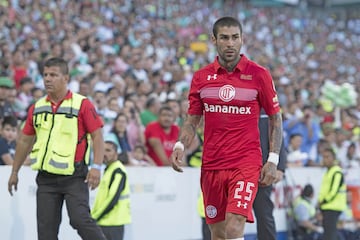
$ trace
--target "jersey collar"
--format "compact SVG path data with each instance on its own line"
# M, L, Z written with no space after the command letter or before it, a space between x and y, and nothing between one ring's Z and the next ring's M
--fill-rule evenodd
M249 60L248 59L244 54L240 54L241 57L240 60L236 66L234 70L237 69L241 72L244 71L245 68ZM217 56L214 62L215 71L217 72L221 69L224 69L225 70L220 64L218 60L218 56Z

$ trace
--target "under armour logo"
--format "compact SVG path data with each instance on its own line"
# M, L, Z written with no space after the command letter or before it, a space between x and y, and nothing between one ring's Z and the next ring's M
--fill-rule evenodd
M237 207L240 207L238 208L243 207L245 209L247 209L247 203L246 202L242 204L242 202L240 201L238 201Z
M214 75L208 75L207 78L208 81L212 79L216 80L217 78L217 74L212 74Z

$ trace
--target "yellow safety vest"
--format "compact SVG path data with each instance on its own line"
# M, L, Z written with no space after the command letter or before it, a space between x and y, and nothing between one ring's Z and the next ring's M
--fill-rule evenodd
M205 218L205 209L203 199L203 195L201 189L200 192L198 199L197 206L198 213L200 217Z
M126 170L123 164L119 160L110 164L105 171L100 183L98 190L91 213L92 217L97 221L98 225L103 226L119 226L131 223L130 200L130 188Z
M305 206L309 214L310 218L314 218L316 213L316 208L309 201L305 199L300 196L296 198L294 202L294 210L297 206L301 205ZM297 215L293 216L297 221L299 220L298 217L299 216L295 216Z
M346 186L343 175L341 167L335 165L326 172L323 177L321 186L318 199L320 204L320 210L328 210L341 211L345 210L347 206L346 199Z
M33 115L33 123L36 133L36 141L30 154L31 164L31 168L35 170L43 170L53 174L66 175L72 175L74 171L74 164L76 148L79 142L78 137L78 116L81 104L85 97L75 93L72 93L72 97L63 101L55 113L53 113L50 101L46 101L46 97L39 99L35 104ZM86 151L85 160L87 165L89 161L89 153L90 147L88 134L80 138L88 141L88 147Z
M192 167L201 167L202 163L203 146L203 142L204 134L198 131L197 133L200 143L200 144L197 149L194 150L188 157L188 165Z

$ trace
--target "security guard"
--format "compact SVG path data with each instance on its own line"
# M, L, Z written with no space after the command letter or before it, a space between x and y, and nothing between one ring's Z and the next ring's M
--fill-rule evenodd
M113 141L105 141L105 148L104 163L107 165L99 187L91 213L92 217L96 220L98 224L102 229L108 240L122 240L124 236L124 225L131 223L130 202L130 189L126 171L124 166L121 161L117 159L118 154L117 153L118 146Z
M314 190L312 184L306 184L303 189L300 196L295 199L293 203L294 214L293 217L296 222L296 239L302 240L311 239L318 239L323 232L323 227L316 225L317 221L316 210L315 206L312 203L312 199L314 196Z
M337 165L336 156L334 150L330 148L325 148L322 154L323 160L323 165L327 168L327 172L325 173L323 177L319 194L318 199L319 206L322 213L323 218L323 222L324 234L323 239L330 240L337 240L337 225L338 219L342 211L346 209L347 205L346 198L346 185L344 179L344 175L341 168Z
M8 183L8 190L12 196L13 187L17 191L18 177L18 172L30 151L31 168L38 171L36 182L38 187L36 195L37 203L37 226L38 240L58 239L59 229L62 217L62 208L65 201L71 226L76 230L82 239L91 240L106 240L100 228L91 217L89 203L89 188L94 189L98 186L101 174L100 170L103 159L104 142L102 132L103 123L90 100L69 90L68 85L70 79L68 66L66 61L60 58L50 58L44 63L43 74L44 84L47 95L39 100L29 108L27 119L18 140L11 174ZM90 137L92 141L94 157L92 166L88 169L89 157Z

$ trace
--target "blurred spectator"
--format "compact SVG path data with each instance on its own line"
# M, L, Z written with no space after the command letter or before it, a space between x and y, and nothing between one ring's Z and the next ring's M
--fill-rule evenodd
M348 147L346 153L344 164L344 167L349 168L359 168L360 166L360 156L356 150L356 144L353 142L351 142Z
M305 152L305 153L309 154L312 149L316 147L318 142L320 138L321 129L320 128L320 124L313 119L314 113L310 106L306 106L301 110L297 109L294 115L291 116L286 120L284 122L285 140L286 146L288 146L290 137L295 134L300 134L302 137L302 142L300 148L301 152Z
M2 125L0 140L0 165L12 165L15 152L17 133L18 129L17 128L17 118L14 116L5 116L3 120L1 125Z
M126 99L124 102L123 113L127 116L128 120L127 133L128 131L128 139L131 149L133 149L137 144L144 145L145 143L145 138L144 134L145 128L142 124L140 118L140 114L137 105L134 101L130 99Z
M104 122L104 126L103 129L104 133L105 133L109 132L114 120L117 115L117 113L109 109L107 101L106 93L103 91L99 90L95 92L93 96L93 101L97 112L102 118Z
M158 115L161 104L157 96L150 96L147 101L145 105L145 109L140 113L140 116L142 124L146 127L149 123L157 120L158 119Z
M349 167L349 163L347 160L348 147L350 146L351 142L349 138L350 138L350 132L344 129L338 128L340 129L335 129L335 138L333 143L332 141L332 147L334 150L336 154L336 158L339 162L340 166L343 168L347 168Z
M43 89L37 87L33 87L35 88L31 89L31 93L33 101L31 102L33 103L35 102L45 95L45 93Z
M12 67L11 65L13 80L15 84L15 88L18 89L20 88L20 81L25 77L27 77L27 71L28 67L27 64L27 60L25 59L24 52L19 49L18 49L14 52L12 60Z
M178 138L179 131L179 127L174 123L175 121L174 114L172 110L169 106L162 106L159 111L159 116L158 120L150 123L146 126L145 130L146 148L147 146L149 156L153 159L157 166L168 166L171 164L169 158L173 150L173 147Z
M132 158L131 156L129 163L132 166L156 166L156 165L152 158L147 154L146 148L144 145L140 145L140 144L134 147L131 153Z
M321 236L324 231L323 227L319 224L319 220L321 220L321 216L316 212L315 206L312 201L314 197L314 190L312 184L308 184L304 186L304 187L300 195L294 200L293 205L294 219L296 223L295 235L297 240L313 240L322 239Z
M123 113L119 113L115 118L113 124L113 126L109 133L104 137L107 139L112 139L112 141L116 143L119 149L118 150L118 158L123 164L127 165L129 162L131 152L131 148L128 139L127 130L128 120L127 116Z
M314 147L310 153L310 160L309 160L307 165L310 166L322 166L322 155L324 150L328 148L331 148L331 144L326 140L324 139L320 139L315 149Z
M15 113L11 105L8 101L8 98L10 89L13 89L14 85L10 78L6 77L0 77L0 123L4 117L7 116L13 116L16 114Z
M302 152L301 150L301 146L303 138L301 134L292 134L290 137L289 145L287 148L288 155L287 156L287 167L302 167L307 165L307 161L309 157L307 152Z
M174 114L175 120L175 122L178 126L181 122L181 114L180 116L181 112L180 101L175 98L173 99L167 99L166 101L166 105L168 105L172 110Z
M27 114L26 110L33 101L33 98L31 90L34 88L34 84L31 78L29 77L25 77L20 80L20 86L17 92L16 101L16 108L17 116L21 119L25 119L25 118Z

